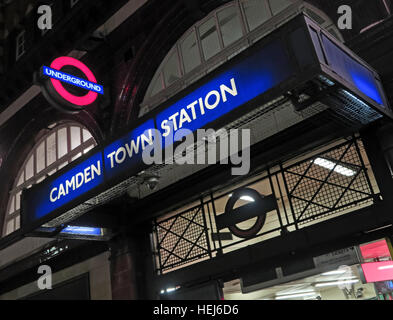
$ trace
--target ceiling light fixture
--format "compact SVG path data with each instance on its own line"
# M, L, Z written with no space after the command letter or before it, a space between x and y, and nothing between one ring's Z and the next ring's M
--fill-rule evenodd
M333 170L338 173L345 176L350 177L355 175L356 173L355 171L343 166L338 164L335 162L322 158L317 158L313 160L313 163L317 165L325 168L331 170Z
M310 288L310 289L299 290L293 291L288 291L290 290L278 292L277 291L276 296L281 296L297 294L306 293L315 293L315 290Z
M359 282L359 280L342 280L344 281L339 281L320 283L318 283L314 286L316 287L333 286L337 286L343 284L353 284Z
M290 299L294 298L305 297L315 296L318 294L315 292L311 292L309 293L302 293L289 295L281 296L276 296L275 299L277 300Z
M324 276L337 275L342 274L348 271L344 269L339 269L341 270L335 270L323 273L320 275Z

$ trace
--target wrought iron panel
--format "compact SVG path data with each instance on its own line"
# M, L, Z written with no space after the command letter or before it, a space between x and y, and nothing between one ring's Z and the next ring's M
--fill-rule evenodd
M198 206L169 219L160 222L156 222L156 226L157 246L160 264L160 271L164 272L169 269L191 262L195 260L210 256L210 249L208 241L205 218L202 206Z
M157 257L157 271L161 274L195 263L279 236L283 233L291 232L328 219L357 210L361 207L372 205L380 195L371 169L361 140L356 138L347 141L320 152L316 151L311 155L298 161L294 160L289 164L281 164L262 172L255 177L245 180L242 184L212 193L201 200L200 204L180 213L175 213L166 220L155 220L155 250ZM236 191L252 189L276 201L275 207L269 207L266 219L257 231L246 237L239 237L228 227L220 228L220 221L227 203L231 197L235 197ZM236 221L243 221L243 229L252 228L256 218L249 219L246 211L238 210L245 213L244 221L237 216ZM241 192L238 196L243 202L243 206L249 206L255 199L244 199Z
M320 219L332 214L338 213L360 204L372 204L374 199L374 192L367 173L367 169L364 164L359 146L360 141L354 140L291 166L284 169L284 175L289 199L295 220L299 225L307 223L313 220Z

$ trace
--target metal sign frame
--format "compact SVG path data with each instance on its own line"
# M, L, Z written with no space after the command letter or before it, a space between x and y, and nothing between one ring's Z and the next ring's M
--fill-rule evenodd
M361 66L363 71L372 75L376 84L373 84L381 97L381 101L387 101L379 79L375 71L307 17L301 14L259 41L253 46L238 55L186 89L173 97L151 112L136 120L131 128L90 151L90 152L59 171L49 178L27 190L23 190L21 202L21 220L23 233L28 233L72 209L122 182L125 178L134 176L139 172L148 168L142 161L136 161L121 174L117 174L108 178L105 167L103 167L103 182L93 187L43 216L34 219L31 212L34 208L34 200L39 194L39 190L81 165L93 157L101 159L103 166L106 161L104 156L106 148L130 136L134 131L150 122L154 127L158 129L157 120L160 114L166 112L180 101L188 97L208 83L214 82L224 74L229 74L240 65L260 52L273 43L280 43L290 64L291 71L284 76L277 74L279 80L271 87L248 99L244 99L240 105L234 108L229 112L215 117L210 121L203 123L200 128L206 128L219 129L251 111L256 107L268 102L295 89L300 88L311 81L324 79L330 89L329 98L332 92L338 95L347 93L361 106L372 112L378 117L388 116L393 119L393 114L386 102L383 106L379 104L343 76L339 76L346 70L335 70L326 58L326 49L322 46L321 37L325 37L347 56L356 64ZM318 37L312 37L310 29L316 30Z

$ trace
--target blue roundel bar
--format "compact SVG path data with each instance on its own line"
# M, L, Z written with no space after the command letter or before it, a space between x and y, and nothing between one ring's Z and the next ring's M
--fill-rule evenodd
M57 80L76 86L81 88L84 89L95 92L99 94L104 94L104 90L103 86L100 85L78 77L56 70L46 66L44 66L43 69L43 75L51 78Z

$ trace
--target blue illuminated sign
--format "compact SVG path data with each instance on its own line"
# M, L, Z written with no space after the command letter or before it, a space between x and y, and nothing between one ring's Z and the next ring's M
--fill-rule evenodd
M64 234L78 235L87 236L101 236L102 234L102 229L100 228L85 227L75 226L68 226L62 230L61 233Z
M294 71L281 42L277 41L268 45L262 50L249 57L225 72L216 77L160 113L156 117L158 129L163 137L174 134L178 129L187 129L193 131L204 127L209 123L219 118L272 88L289 77Z
M51 68L44 65L43 70L43 74L53 79L57 80L76 86L80 87L80 88L95 92L99 94L104 94L104 87L98 84L66 73Z
M354 85L358 90L376 102L381 106L384 106L384 102L381 95L380 88L372 72L351 57L323 34L322 39L329 65L343 78Z
M215 120L222 119L235 110L247 112L247 103L274 88L278 88L281 95L299 85L295 82L300 79L305 83L325 74L317 57L306 66L306 76L299 74L303 70L297 62L294 53L290 59L291 47L280 36L258 48L244 52L242 58L232 62L230 66L224 67L194 90L183 94L181 98L164 108L120 138L99 149L88 158L75 165L67 171L63 171L35 186L23 192L23 224L30 224L51 214L58 215L95 196L101 192L138 173L146 167L141 158L143 150L155 142L155 147L168 147L173 141L165 138L173 136L179 129L186 129L193 132L202 128L214 128L220 126ZM324 49L330 67L333 72L332 80L339 82L344 79L353 85L352 92L357 88L356 95L363 93L380 105L384 102L383 92L372 72L367 68L340 49L338 45L329 40L324 39ZM79 85L94 95L103 91L102 87L93 82L86 81L63 73L55 69L44 67L44 73L56 80ZM155 135L157 130L164 140L157 142Z
M95 188L104 182L104 170L101 152L96 154L74 167L67 172L63 174L51 181L37 185L37 191L33 194L28 194L29 209L35 209L32 213L33 216L29 219L35 220L39 219L54 211L85 193Z
M217 76L160 113L153 119L148 120L124 136L105 147L103 151L97 153L52 181L43 183L35 187L34 195L27 193L26 199L29 204L28 210L31 214L29 220L34 221L41 218L58 209L106 182L125 174L129 175L136 170L141 163L142 150L153 143L156 128L164 138L180 129L187 129L193 131L203 127L269 90L292 75L294 71L281 41L276 41L271 43L226 71ZM74 84L76 78L50 68L45 67L44 72L49 76L55 77L62 81L70 81ZM85 82L89 90L98 89L98 84Z
M136 128L126 135L104 148L105 169L107 178L110 179L120 175L138 166L142 161L142 152L148 145L152 145L154 141L154 131L155 127L154 120L148 120L140 126Z

